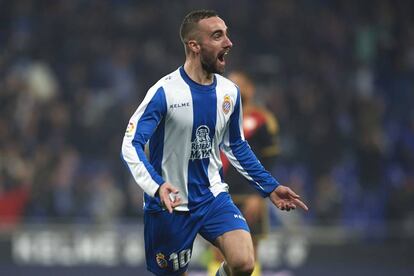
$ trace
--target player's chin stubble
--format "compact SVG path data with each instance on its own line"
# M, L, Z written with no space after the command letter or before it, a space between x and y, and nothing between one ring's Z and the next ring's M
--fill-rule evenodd
M224 66L223 68L219 68L217 65L217 57L211 54L207 54L203 53L201 55L201 63L203 70L204 70L208 73L214 73L223 74L224 72Z

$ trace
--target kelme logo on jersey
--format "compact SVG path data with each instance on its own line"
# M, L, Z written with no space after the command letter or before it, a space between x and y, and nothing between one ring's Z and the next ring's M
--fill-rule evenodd
M202 125L197 128L195 138L192 142L190 160L199 159L209 158L210 156L212 147L211 146L211 140L209 136L210 131L207 125Z
M165 258L164 254L160 253L156 254L156 261L159 267L163 269L167 267L168 265L168 263L166 259Z
M231 99L229 95L225 95L223 100L222 109L225 114L228 114L231 109L232 105L232 103Z
M234 218L240 219L246 221L246 219L240 214L234 214Z

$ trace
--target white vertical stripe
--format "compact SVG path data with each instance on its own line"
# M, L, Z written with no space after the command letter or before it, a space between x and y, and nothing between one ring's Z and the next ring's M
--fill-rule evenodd
M239 116L239 130L241 135L241 139L244 140L245 140L244 132L243 127L243 117L242 102L240 98Z
M210 157L210 160L208 168L208 176L210 184L209 188L212 193L215 197L221 192L228 192L228 186L227 184L222 182L221 177L219 173L219 171L222 166L219 148L217 144L217 139L216 137L213 141L212 149L212 153Z
M193 116L191 91L183 80L182 85L178 85L175 81L173 87L169 87L168 83L164 86L166 94L167 108L167 114L165 126L164 151L162 163L162 167L164 179L176 187L180 192L179 194L182 200L183 204L174 210L184 211L188 210L187 206L188 200L188 162L190 157L191 139L192 132L188 130L188 126L193 126ZM190 106L170 107L171 103L179 103L184 104L189 103ZM175 121L180 122L179 124L173 122ZM183 129L178 126L182 125Z
M222 167L219 145L223 138L224 131L227 126L228 121L233 110L231 110L226 114L223 110L224 95L230 96L235 88L230 86L231 89L223 85L222 79L218 77L216 92L217 99L215 136L214 137L212 147L212 155L210 156L210 160L208 170L208 176L210 184L209 188L212 193L215 197L222 192L228 192L228 185L222 181L219 171Z

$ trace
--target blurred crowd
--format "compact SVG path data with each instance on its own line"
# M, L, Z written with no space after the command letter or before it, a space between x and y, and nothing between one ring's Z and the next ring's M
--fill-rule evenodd
M129 118L153 83L182 64L184 55L178 32L179 24L186 13L195 8L214 8L227 22L234 48L229 56L228 69L246 70L257 84L258 100L276 115L280 125L282 152L275 167L269 168L279 180L301 192L311 209L306 218L308 223L357 227L369 231L385 231L391 224L414 230L414 2L401 0L357 1L336 0L298 1L237 1L237 9L232 1L184 1L80 0L0 1L0 224L17 224L27 222L89 222L112 223L142 215L142 193L119 158L121 141Z

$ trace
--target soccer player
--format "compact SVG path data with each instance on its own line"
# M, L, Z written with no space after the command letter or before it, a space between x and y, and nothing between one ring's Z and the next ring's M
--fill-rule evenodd
M283 210L294 209L298 206L306 210L306 206L292 190L279 184L263 167L254 155L244 137L241 125L242 115L240 92L235 84L222 76L226 64L225 57L232 47L225 22L213 11L201 10L189 13L184 19L180 28L181 39L184 45L186 57L184 65L161 79L149 89L144 99L129 121L122 145L122 156L138 185L145 191L144 222L145 248L147 269L157 275L185 275L191 256L194 239L198 233L218 248L224 256L225 260L218 270L216 275L250 275L254 268L254 254L252 241L246 221L228 194L228 185L223 182L220 148L224 151L230 161L250 182L260 195L267 197L279 208ZM144 147L149 141L149 158L144 154Z

